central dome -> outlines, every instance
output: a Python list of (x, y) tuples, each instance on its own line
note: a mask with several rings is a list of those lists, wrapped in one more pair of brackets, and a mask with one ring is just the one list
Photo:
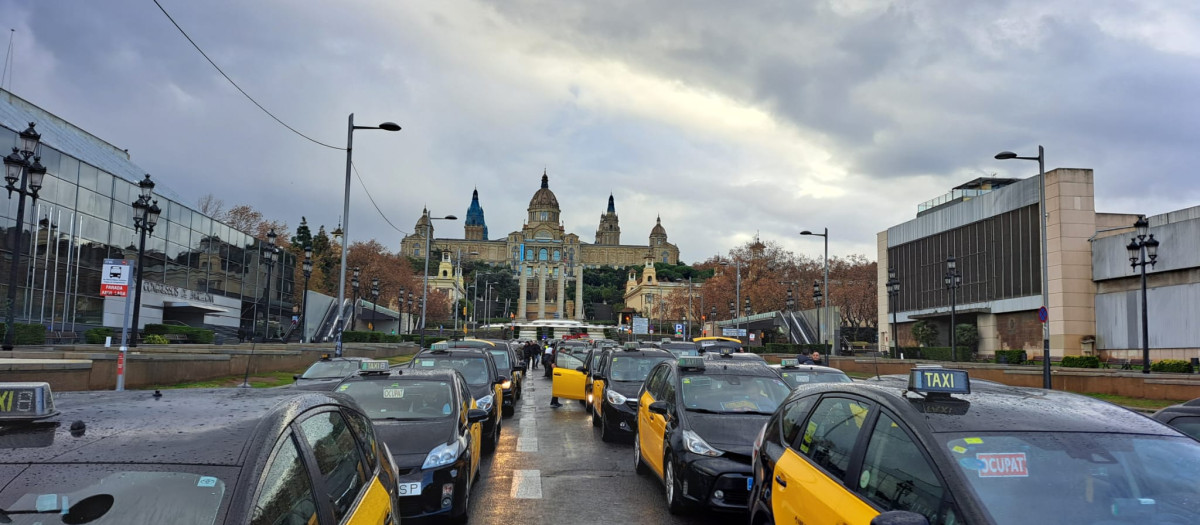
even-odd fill
[(548, 187), (548, 175), (544, 172), (541, 181), (541, 187), (536, 191), (531, 200), (529, 206), (530, 209), (539, 208), (548, 208), (559, 209), (559, 204), (554, 193)]

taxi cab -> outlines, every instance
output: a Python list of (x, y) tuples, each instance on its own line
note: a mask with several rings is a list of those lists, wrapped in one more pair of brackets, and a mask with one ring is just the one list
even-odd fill
[(569, 399), (578, 400), (583, 406), (587, 407), (589, 374), (589, 364), (591, 363), (594, 349), (587, 345), (574, 344), (568, 345), (560, 343), (554, 353), (554, 361), (552, 369), (552, 396), (562, 399)]
[(494, 346), (487, 349), (492, 355), (500, 375), (507, 376), (508, 380), (501, 384), (503, 404), (503, 412), (505, 416), (511, 416), (515, 411), (515, 403), (521, 398), (523, 386), (524, 374), (526, 370), (526, 366), (515, 350), (505, 341), (490, 341)]
[(806, 384), (828, 382), (852, 382), (852, 379), (841, 370), (836, 368), (817, 365), (800, 365), (798, 359), (792, 358), (781, 359), (780, 364), (770, 366), (778, 371), (791, 388)]
[(1113, 525), (1194, 523), (1200, 512), (1200, 443), (1144, 416), (1105, 402), (1074, 394), (970, 380), (967, 371), (919, 366), (907, 376), (891, 376), (850, 383), (821, 383), (797, 387), (766, 424), (755, 444), (751, 523), (994, 524), (1036, 523)]
[(200, 390), (72, 392), (54, 395), (48, 383), (0, 383), (0, 522), (21, 524), (80, 523), (160, 524), (165, 523), (242, 524), (398, 524), (396, 480), (389, 450), (378, 439), (367, 417), (348, 396), (326, 392), (298, 392), (288, 389), (206, 389)]
[(668, 512), (676, 514), (696, 505), (716, 510), (746, 511), (751, 485), (751, 453), (754, 435), (791, 391), (778, 374), (762, 363), (727, 359), (713, 362), (697, 356), (686, 356), (660, 363), (653, 368), (639, 392), (634, 445), (635, 472), (650, 470), (663, 481)]
[(414, 369), (451, 368), (459, 371), (465, 379), (469, 389), (479, 408), (489, 412), (489, 418), (483, 422), (483, 451), (489, 453), (493, 452), (499, 443), (502, 424), (502, 384), (510, 379), (499, 374), (491, 353), (481, 347), (463, 348), (452, 347), (422, 350), (416, 354), (409, 364), (409, 368)]
[(700, 349), (698, 344), (694, 342), (678, 341), (672, 341), (670, 342), (664, 342), (659, 345), (661, 349), (669, 351), (677, 357), (686, 356), (693, 356), (700, 355)]
[(321, 355), (320, 359), (312, 364), (301, 374), (293, 376), (294, 382), (290, 388), (304, 390), (329, 391), (336, 387), (341, 380), (357, 372), (361, 362), (369, 359), (362, 357), (333, 357), (327, 353)]
[(699, 346), (702, 351), (708, 351), (708, 347), (715, 345), (726, 345), (741, 348), (743, 344), (740, 339), (720, 336), (707, 336), (703, 337), (698, 337), (693, 339), (693, 342)]
[(648, 347), (636, 349), (611, 349), (601, 352), (591, 370), (591, 401), (593, 426), (600, 427), (602, 440), (607, 442), (633, 435), (636, 424), (637, 396), (646, 377), (658, 362), (675, 359), (671, 352)]
[(402, 519), (441, 515), (458, 522), (465, 521), (474, 481), (478, 479), (481, 442), (481, 422), (488, 418), (488, 412), (478, 408), (462, 375), (455, 370), (443, 368), (419, 369), (389, 369), (387, 361), (364, 361), (360, 373), (344, 380), (335, 390), (354, 399), (374, 425), (376, 437), (390, 449), (397, 472), (398, 512)]
[(1151, 417), (1156, 420), (1165, 423), (1194, 438), (1200, 440), (1200, 399), (1194, 399), (1181, 404), (1166, 407), (1154, 413)]

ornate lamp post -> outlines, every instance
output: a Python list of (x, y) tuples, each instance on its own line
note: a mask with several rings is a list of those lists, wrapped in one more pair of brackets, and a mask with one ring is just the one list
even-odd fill
[(150, 180), (150, 175), (146, 174), (144, 179), (138, 183), (140, 196), (132, 205), (134, 212), (134, 226), (139, 235), (138, 252), (135, 271), (135, 283), (131, 298), (133, 307), (131, 326), (131, 334), (128, 346), (137, 347), (141, 303), (140, 298), (142, 289), (145, 245), (147, 235), (152, 234), (162, 211), (157, 205), (157, 201), (151, 201), (152, 193), (155, 183)]
[(714, 329), (712, 334), (707, 335), (717, 336), (717, 326), (717, 308), (714, 304), (710, 309), (709, 321), (713, 324)]
[(372, 283), (371, 292), (370, 292), (373, 298), (373, 306), (372, 311), (373, 311), (371, 327), (372, 325), (372, 331), (376, 331), (377, 305), (378, 299), (380, 292), (380, 280), (377, 278), (372, 278), (371, 283)]
[(357, 303), (358, 299), (358, 292), (360, 283), (359, 279), (361, 271), (359, 266), (357, 266), (352, 269), (352, 277), (351, 281), (352, 291), (352, 322), (351, 326), (352, 330), (354, 327), (353, 323), (357, 321), (358, 305)]
[(272, 227), (267, 235), (268, 242), (263, 254), (263, 260), (267, 267), (267, 283), (265, 300), (264, 331), (263, 341), (266, 342), (269, 337), (269, 331), (271, 296), (272, 272), (278, 251), (276, 247), (276, 239), (277, 235)]
[(413, 321), (413, 317), (416, 312), (416, 305), (415, 298), (413, 292), (409, 291), (407, 295), (408, 295), (409, 321), (409, 333), (411, 334), (415, 326)]
[(900, 282), (894, 267), (890, 267), (888, 271), (888, 280), (886, 284), (887, 293), (889, 297), (889, 301), (892, 311), (892, 329), (893, 349), (892, 358), (899, 358), (897, 324), (898, 299), (900, 290)]
[[(828, 323), (830, 338), (834, 335), (833, 321), (827, 304), (829, 299), (829, 275), (828, 252), (828, 238), (829, 240), (828, 228), (823, 228), (823, 233), (817, 233), (807, 230), (800, 232), (801, 235), (810, 236), (819, 236), (823, 238), (824, 246), (824, 257), (823, 261), (824, 271), (824, 291), (822, 295), (825, 299), (825, 309), (820, 312), (821, 318), (818, 325), (822, 325)], [(824, 345), (824, 338), (820, 342)]]
[(303, 274), (305, 278), (304, 291), (302, 302), (302, 308), (301, 317), (302, 323), (301, 327), (302, 331), (301, 338), (302, 342), (308, 342), (306, 329), (307, 321), (307, 295), (309, 287), (309, 282), (313, 268), (313, 263), (312, 259), (313, 253), (313, 249), (311, 245), (306, 245), (304, 249)]
[(397, 302), (399, 321), (398, 332), (401, 334), (405, 333), (405, 325), (403, 316), (406, 311), (405, 306), (406, 306), (405, 297), (405, 289), (400, 286), (398, 293), (398, 304)]
[(951, 356), (953, 361), (957, 361), (956, 330), (956, 290), (961, 286), (961, 274), (956, 268), (956, 258), (952, 255), (947, 257), (947, 271), (944, 277), (944, 286), (951, 291), (951, 309), (950, 332)]
[(1141, 280), (1141, 318), (1143, 374), (1149, 374), (1150, 370), (1147, 289), (1146, 265), (1155, 266), (1159, 241), (1155, 239), (1153, 234), (1148, 234), (1149, 223), (1145, 216), (1140, 216), (1135, 223), (1136, 235), (1127, 246), (1130, 255), (1131, 267), (1137, 270), (1140, 266)]
[(21, 245), (25, 212), (25, 197), (29, 196), (34, 203), (42, 186), (46, 169), (40, 162), (40, 157), (34, 156), (40, 143), (40, 134), (34, 130), (35, 123), (30, 122), (27, 129), (19, 133), (20, 148), (14, 147), (11, 154), (4, 158), (6, 187), (10, 199), (14, 191), (18, 193), (18, 204), (15, 227), (13, 229), (9, 245), (12, 251), (12, 260), (8, 285), (6, 305), (7, 306), (6, 329), (2, 349), (12, 351), (15, 334), (15, 316), (20, 256), (23, 252)]
[[(823, 296), (819, 281), (814, 280), (813, 287), (813, 293), (814, 305), (818, 312), (819, 318), (822, 314), (821, 303)], [(823, 319), (818, 319), (818, 343), (824, 349), (823, 328)]]

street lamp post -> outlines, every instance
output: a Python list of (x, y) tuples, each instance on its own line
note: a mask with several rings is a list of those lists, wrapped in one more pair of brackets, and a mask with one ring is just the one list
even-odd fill
[[(737, 318), (736, 304), (741, 302), (740, 292), (741, 282), (741, 276), (740, 272), (741, 266), (741, 262), (736, 260), (732, 263), (735, 267), (736, 273), (735, 300), (730, 304), (731, 318)], [(734, 324), (738, 334), (738, 338), (740, 339), (741, 325), (740, 319)], [(719, 264), (726, 266), (732, 264), (727, 261), (723, 261)]]
[(484, 326), (487, 327), (490, 322), (490, 306), (493, 299), (491, 295), (492, 287), (495, 284), (499, 282), (485, 281), (484, 310)]
[(426, 229), (425, 258), (424, 271), (422, 280), (423, 286), (421, 301), (420, 330), (421, 330), (420, 347), (424, 349), (425, 335), (427, 299), (429, 287), (428, 284), (430, 242), (433, 233), (432, 220), (455, 220), (458, 218), (453, 215), (448, 215), (444, 217), (431, 217), (426, 209)]
[[(15, 225), (9, 245), (12, 252), (12, 260), (8, 285), (6, 305), (6, 330), (2, 350), (13, 350), (15, 333), (15, 305), (18, 279), (23, 223), (25, 212), (25, 197), (29, 196), (34, 203), (42, 186), (46, 169), (40, 162), (40, 157), (35, 156), (40, 142), (40, 134), (34, 130), (35, 123), (30, 122), (27, 129), (19, 133), (20, 147), (14, 147), (11, 154), (4, 158), (6, 187), (10, 199), (14, 191), (18, 193), (18, 206)], [(18, 179), (21, 186), (17, 187)]]
[(138, 341), (138, 336), (140, 312), (140, 299), (143, 277), (143, 265), (146, 237), (153, 232), (162, 210), (156, 205), (157, 201), (151, 201), (152, 193), (155, 183), (150, 180), (150, 175), (146, 174), (144, 179), (138, 183), (140, 194), (138, 198), (132, 205), (134, 212), (134, 226), (139, 235), (138, 253), (135, 271), (135, 282), (134, 289), (130, 292), (133, 308), (130, 337), (127, 346), (136, 348)]
[(717, 309), (716, 305), (712, 305), (710, 311), (709, 320), (712, 324), (714, 329), (712, 334), (708, 334), (716, 337), (717, 333)]
[(267, 234), (268, 243), (263, 255), (263, 260), (267, 267), (267, 282), (265, 300), (264, 323), (264, 331), (263, 342), (265, 343), (269, 337), (269, 332), (271, 293), (272, 272), (277, 252), (276, 247), (276, 239), (277, 235), (273, 228)]
[(1148, 234), (1149, 222), (1143, 214), (1135, 223), (1136, 235), (1127, 246), (1130, 256), (1131, 265), (1136, 271), (1140, 266), (1141, 288), (1141, 322), (1143, 374), (1149, 374), (1150, 370), (1147, 289), (1146, 265), (1155, 266), (1159, 241), (1155, 239), (1153, 234)]
[(957, 361), (956, 328), (956, 290), (961, 286), (961, 274), (956, 267), (956, 258), (951, 254), (946, 260), (947, 270), (944, 276), (944, 284), (946, 288), (950, 290), (951, 307), (950, 328), (950, 341), (952, 362)]
[[(454, 319), (454, 331), (456, 334), (458, 329), (459, 307), (459, 297), (458, 292), (459, 280), (461, 276), (462, 249), (459, 249), (456, 261), (456, 270), (454, 278), (454, 299), (452, 308)], [(479, 252), (470, 252), (466, 255), (471, 256), (479, 255)], [(464, 326), (464, 333), (466, 332), (465, 328), (466, 324), (465, 311), (463, 320)]]
[[(1005, 160), (1012, 159), (1038, 161), (1040, 189), (1039, 200), (1039, 215), (1041, 230), (1041, 253), (1042, 265), (1041, 269), (1042, 283), (1041, 289), (1043, 307), (1048, 308), (1048, 256), (1047, 231), (1046, 186), (1044, 164), (1044, 148), (1039, 144), (1037, 157), (1023, 157), (1009, 151), (1004, 151), (995, 155), (996, 160)], [(1048, 320), (1043, 323), (1043, 388), (1052, 389), (1050, 362), (1050, 345), (1049, 324)]]
[(406, 332), (404, 331), (405, 325), (403, 317), (405, 312), (405, 289), (401, 286), (398, 291), (398, 300), (397, 304), (398, 308), (398, 333), (402, 334)]
[(308, 342), (306, 327), (307, 325), (307, 295), (309, 287), (309, 282), (313, 268), (313, 263), (312, 259), (313, 253), (313, 249), (311, 245), (306, 245), (304, 248), (303, 274), (305, 278), (304, 293), (302, 302), (301, 321), (302, 321), (301, 328), (302, 331), (301, 336), (301, 342)]
[(380, 280), (377, 278), (372, 278), (371, 282), (372, 282), (371, 294), (373, 298), (372, 319), (371, 325), (372, 331), (376, 331), (377, 315), (377, 304), (380, 291)]
[(357, 302), (358, 300), (358, 294), (360, 283), (359, 278), (361, 274), (361, 269), (357, 266), (352, 269), (352, 277), (351, 281), (352, 291), (352, 319), (350, 328), (354, 329), (354, 324), (357, 320), (358, 306)]
[(416, 303), (414, 295), (411, 289), (407, 294), (408, 301), (407, 301), (409, 317), (408, 326), (408, 330), (410, 334), (412, 334), (415, 326), (415, 322), (413, 318), (416, 312)]
[(892, 358), (899, 358), (899, 352), (897, 328), (897, 322), (898, 300), (900, 289), (900, 282), (897, 276), (897, 273), (894, 267), (890, 267), (888, 271), (888, 280), (886, 283), (887, 293), (889, 297), (889, 301), (892, 311), (892, 329), (893, 349)]
[[(831, 340), (835, 332), (831, 312), (828, 308), (828, 303), (830, 299), (829, 290), (828, 238), (828, 228), (823, 228), (823, 233), (815, 233), (809, 230), (805, 230), (799, 233), (802, 235), (819, 236), (823, 237), (824, 245), (824, 257), (823, 261), (824, 271), (824, 289), (823, 293), (825, 309), (820, 312), (822, 317), (818, 324), (828, 323), (827, 326), (829, 327), (828, 334)], [(832, 354), (832, 344), (829, 352)], [(825, 344), (824, 339), (820, 343)]]
[[(818, 317), (821, 317), (821, 301), (823, 296), (819, 281), (814, 280), (813, 287), (813, 293), (814, 305), (818, 312)], [(821, 319), (818, 319), (817, 327), (818, 329), (818, 342), (824, 349), (823, 330), (823, 323)]]

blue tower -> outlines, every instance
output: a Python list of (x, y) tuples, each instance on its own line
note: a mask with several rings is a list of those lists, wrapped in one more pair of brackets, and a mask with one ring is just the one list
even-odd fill
[(466, 213), (464, 228), (465, 232), (463, 237), (467, 240), (488, 240), (488, 232), (484, 216), (484, 212), (479, 203), (479, 198), (477, 188), (473, 192), (472, 201)]

